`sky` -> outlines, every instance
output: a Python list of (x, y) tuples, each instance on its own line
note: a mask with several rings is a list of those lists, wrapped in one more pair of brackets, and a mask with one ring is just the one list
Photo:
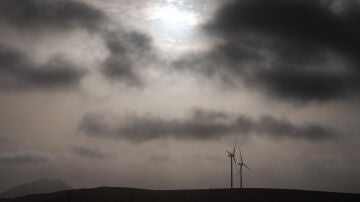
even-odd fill
[[(360, 121), (359, 115), (360, 87), (360, 27), (360, 1), (354, 0), (177, 0), (0, 0), (0, 192), (15, 185), (40, 179), (60, 179), (77, 188), (107, 186), (166, 189), (226, 188), (230, 186), (230, 161), (225, 151), (232, 150), (235, 141), (241, 148), (244, 160), (251, 170), (244, 170), (244, 186), (255, 188), (283, 188), (360, 193)], [(235, 173), (235, 186), (239, 187), (239, 175)]]

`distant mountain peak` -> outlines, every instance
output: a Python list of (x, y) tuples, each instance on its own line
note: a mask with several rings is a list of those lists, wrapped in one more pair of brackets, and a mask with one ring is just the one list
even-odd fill
[(54, 179), (40, 179), (35, 181), (28, 183), (21, 184), (9, 189), (6, 191), (0, 194), (0, 198), (11, 198), (29, 195), (34, 194), (55, 192), (70, 189), (72, 188), (66, 183), (60, 180)]

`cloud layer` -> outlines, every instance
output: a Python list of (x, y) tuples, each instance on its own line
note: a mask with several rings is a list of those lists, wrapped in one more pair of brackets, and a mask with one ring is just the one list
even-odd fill
[(144, 80), (140, 72), (147, 67), (139, 67), (137, 62), (149, 57), (153, 50), (152, 43), (152, 39), (148, 36), (146, 34), (135, 31), (127, 31), (121, 30), (115, 31), (111, 31), (105, 32), (104, 37), (106, 42), (106, 46), (109, 51), (109, 57), (105, 60), (101, 71), (109, 80), (113, 81), (122, 82), (130, 86), (135, 86), (140, 87), (145, 85)]
[(309, 123), (301, 125), (296, 125), (284, 119), (277, 119), (270, 116), (265, 116), (257, 120), (241, 115), (234, 116), (225, 113), (199, 110), (195, 110), (190, 116), (183, 119), (164, 119), (156, 117), (146, 116), (142, 117), (136, 116), (127, 117), (126, 119), (115, 122), (107, 121), (106, 117), (99, 115), (90, 114), (84, 117), (80, 125), (80, 129), (90, 136), (101, 137), (107, 137), (125, 139), (135, 142), (143, 142), (161, 138), (173, 137), (178, 139), (201, 140), (218, 139), (230, 135), (247, 135), (252, 134), (265, 135), (272, 138), (301, 138), (311, 140), (324, 140), (333, 138), (335, 133), (331, 128), (326, 127), (313, 123)]
[(0, 23), (4, 23), (19, 29), (32, 30), (38, 31), (38, 29), (53, 30), (68, 30), (76, 28), (85, 28), (91, 30), (96, 29), (104, 18), (104, 13), (99, 10), (79, 1), (63, 0), (56, 0), (52, 1), (42, 0), (2, 0), (0, 3)]
[(25, 53), (6, 47), (0, 45), (0, 89), (7, 90), (11, 90), (16, 89), (16, 90), (37, 88), (44, 89), (54, 89), (72, 87), (78, 84), (85, 72), (63, 59), (59, 58), (50, 59), (45, 65), (37, 65), (29, 59)]
[(97, 159), (103, 159), (111, 157), (113, 155), (110, 153), (104, 152), (98, 149), (99, 148), (83, 146), (73, 147), (73, 152), (78, 155), (81, 156), (88, 158)]
[[(48, 33), (40, 36), (46, 37), (56, 37), (50, 40), (56, 40), (58, 36), (63, 42), (64, 38), (70, 36), (63, 33), (83, 29), (94, 36), (98, 36), (103, 43), (103, 46), (108, 50), (109, 54), (97, 68), (99, 73), (103, 74), (105, 79), (111, 82), (117, 82), (122, 83), (128, 86), (145, 86), (144, 78), (140, 75), (144, 68), (138, 63), (149, 58), (149, 54), (153, 52), (152, 40), (148, 35), (122, 27), (120, 22), (117, 26), (111, 26), (111, 21), (104, 11), (84, 2), (73, 0), (56, 0), (52, 1), (44, 0), (5, 0), (0, 2), (0, 28), (7, 30), (15, 29), (18, 33), (31, 34), (27, 35), (29, 38), (38, 36), (33, 33), (39, 34)], [(28, 89), (57, 89), (65, 87), (72, 87), (76, 86), (86, 73), (79, 68), (64, 58), (49, 58), (47, 64), (38, 65), (33, 62), (31, 51), (18, 51), (15, 47), (0, 45), (0, 84), (0, 88), (9, 90)], [(38, 49), (42, 50), (43, 43), (38, 43), (31, 47), (26, 50)], [(62, 55), (62, 44), (58, 44), (56, 48), (60, 50), (58, 55)], [(4, 40), (3, 44), (8, 39), (0, 37), (0, 44)], [(81, 50), (85, 54), (92, 54), (87, 50)], [(83, 63), (83, 58), (79, 58)], [(57, 33), (55, 36), (51, 33)], [(101, 50), (102, 46), (97, 48)]]
[(21, 152), (17, 153), (4, 153), (0, 154), (0, 163), (3, 164), (34, 164), (45, 163), (49, 161), (50, 159), (46, 156), (42, 154), (33, 152)]
[(264, 91), (273, 96), (283, 99), (306, 102), (311, 101), (326, 101), (356, 93), (360, 86), (358, 79), (359, 74), (359, 48), (360, 41), (358, 36), (360, 32), (358, 25), (360, 21), (360, 4), (342, 0), (341, 8), (333, 8), (336, 1), (280, 0), (261, 0), (257, 1), (245, 0), (234, 0), (224, 5), (212, 20), (207, 23), (205, 29), (208, 34), (221, 39), (222, 43), (214, 47), (212, 51), (199, 55), (187, 57), (175, 63), (178, 67), (187, 68), (203, 73), (208, 76), (220, 76), (226, 83), (235, 87), (238, 82), (245, 84), (248, 88)]

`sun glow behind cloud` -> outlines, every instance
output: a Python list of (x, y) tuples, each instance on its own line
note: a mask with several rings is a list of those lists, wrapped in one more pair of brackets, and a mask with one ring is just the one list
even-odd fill
[(184, 26), (194, 26), (198, 25), (197, 14), (191, 11), (187, 10), (175, 5), (161, 5), (163, 6), (158, 6), (154, 8), (150, 17), (150, 19), (154, 20), (158, 20), (166, 26), (173, 27), (180, 27), (180, 28)]
[(165, 26), (174, 28), (176, 27), (181, 28), (185, 26), (196, 26), (198, 23), (197, 14), (186, 7), (182, 1), (176, 3), (173, 1), (167, 1), (167, 3), (156, 6), (151, 10), (150, 17), (151, 20), (157, 20)]
[(201, 13), (198, 7), (194, 5), (193, 1), (175, 0), (164, 0), (158, 2), (148, 9), (147, 16), (147, 20), (150, 24), (153, 36), (159, 48), (167, 52), (178, 53), (183, 52), (183, 50), (187, 50), (193, 42), (195, 40), (199, 37), (198, 32), (199, 25), (201, 24)]

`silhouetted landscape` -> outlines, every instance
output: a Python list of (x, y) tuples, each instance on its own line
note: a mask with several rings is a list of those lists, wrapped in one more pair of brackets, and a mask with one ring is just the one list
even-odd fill
[(113, 202), (117, 201), (128, 202), (209, 202), (233, 202), (238, 201), (261, 202), (305, 202), (312, 201), (317, 202), (321, 201), (332, 202), (355, 202), (360, 201), (360, 194), (339, 193), (308, 191), (293, 190), (271, 189), (214, 189), (192, 190), (153, 190), (139, 189), (123, 188), (101, 187), (100, 188), (88, 189), (82, 189), (62, 191), (54, 193), (33, 195), (11, 199), (0, 199), (0, 202)]
[(165, 202), (288, 201), (356, 201), (360, 201), (360, 0), (0, 0), (0, 202)]

